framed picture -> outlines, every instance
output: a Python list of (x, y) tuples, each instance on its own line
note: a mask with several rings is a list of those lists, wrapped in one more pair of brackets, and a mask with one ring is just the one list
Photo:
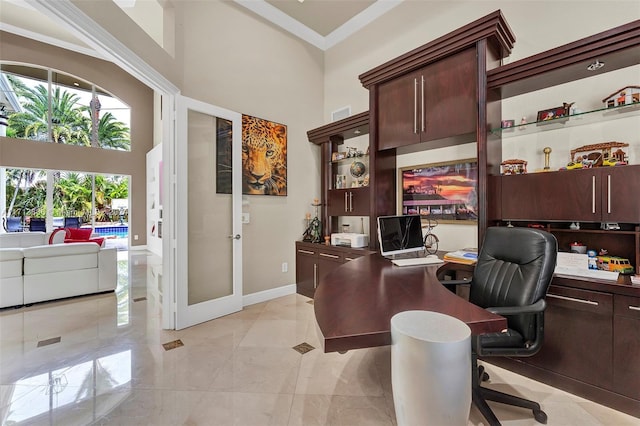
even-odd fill
[(501, 128), (506, 129), (514, 127), (515, 121), (516, 120), (502, 120), (501, 123)]
[(346, 175), (336, 175), (335, 178), (335, 189), (342, 189), (346, 188)]
[(478, 164), (476, 159), (466, 159), (455, 161), (420, 165), (402, 168), (399, 171), (400, 192), (398, 199), (400, 214), (419, 214), (423, 219), (434, 218), (440, 223), (461, 223), (476, 224), (478, 217), (478, 200), (477, 193), (478, 171)]
[(542, 122), (568, 117), (569, 115), (569, 110), (564, 106), (560, 106), (554, 108), (538, 111), (537, 116), (537, 122)]
[[(243, 194), (254, 195), (264, 195), (287, 196), (287, 126), (274, 122), (242, 114), (242, 188)], [(217, 119), (216, 162), (216, 192), (230, 194), (231, 190), (231, 122), (227, 120)]]

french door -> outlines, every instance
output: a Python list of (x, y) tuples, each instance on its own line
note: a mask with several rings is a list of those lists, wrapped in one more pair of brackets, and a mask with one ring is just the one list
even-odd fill
[[(241, 114), (178, 95), (176, 101), (176, 137), (175, 222), (175, 244), (172, 255), (175, 261), (175, 329), (181, 329), (241, 310), (242, 302), (241, 147)], [(226, 182), (226, 191), (216, 191), (216, 181)]]

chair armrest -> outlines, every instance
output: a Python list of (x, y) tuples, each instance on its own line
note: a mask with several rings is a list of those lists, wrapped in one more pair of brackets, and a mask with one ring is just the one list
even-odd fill
[(446, 286), (450, 285), (454, 285), (471, 284), (471, 280), (441, 280), (440, 282), (441, 284)]
[(528, 314), (539, 313), (543, 312), (546, 308), (546, 303), (544, 299), (541, 299), (535, 303), (531, 305), (522, 306), (516, 307), (490, 307), (485, 309), (499, 315), (505, 316), (523, 314)]

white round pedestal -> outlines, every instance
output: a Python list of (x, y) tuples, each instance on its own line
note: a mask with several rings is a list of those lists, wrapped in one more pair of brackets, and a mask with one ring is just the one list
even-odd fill
[(447, 315), (428, 311), (406, 311), (394, 315), (391, 320), (392, 347), (391, 352), (393, 397), (398, 426), (439, 425), (467, 425), (472, 400), (471, 391), (471, 330), (464, 322)]

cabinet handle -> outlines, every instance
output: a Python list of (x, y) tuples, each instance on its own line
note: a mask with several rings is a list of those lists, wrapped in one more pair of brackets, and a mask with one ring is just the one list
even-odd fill
[(317, 273), (318, 265), (314, 263), (314, 289), (318, 288), (317, 287)]
[(349, 211), (352, 212), (353, 212), (353, 193), (351, 192), (349, 192)]
[(417, 89), (418, 85), (417, 78), (414, 78), (414, 134), (418, 134), (417, 127), (417, 118), (418, 108)]
[(346, 191), (345, 194), (345, 209), (344, 207), (345, 212), (348, 212), (348, 195)]
[(630, 304), (628, 307), (629, 310), (640, 311), (640, 307), (636, 306), (632, 306)]
[(587, 300), (575, 298), (564, 296), (552, 294), (547, 294), (547, 297), (552, 298), (559, 299), (567, 301), (579, 303), (586, 304), (594, 306), (598, 306), (599, 304), (600, 303), (588, 300)]
[(339, 257), (338, 255), (334, 255), (325, 253), (319, 253), (320, 256), (334, 259), (338, 259)]
[(593, 176), (592, 177), (592, 213), (595, 214), (596, 212), (596, 179), (595, 175)]
[(425, 130), (425, 114), (426, 116), (425, 109), (425, 102), (424, 85), (425, 81), (424, 76), (421, 76), (421, 131), (424, 132)]
[(315, 252), (307, 250), (301, 249), (299, 249), (298, 252), (300, 253), (312, 255), (316, 253)]
[(607, 175), (607, 213), (610, 214), (611, 212), (611, 175)]

